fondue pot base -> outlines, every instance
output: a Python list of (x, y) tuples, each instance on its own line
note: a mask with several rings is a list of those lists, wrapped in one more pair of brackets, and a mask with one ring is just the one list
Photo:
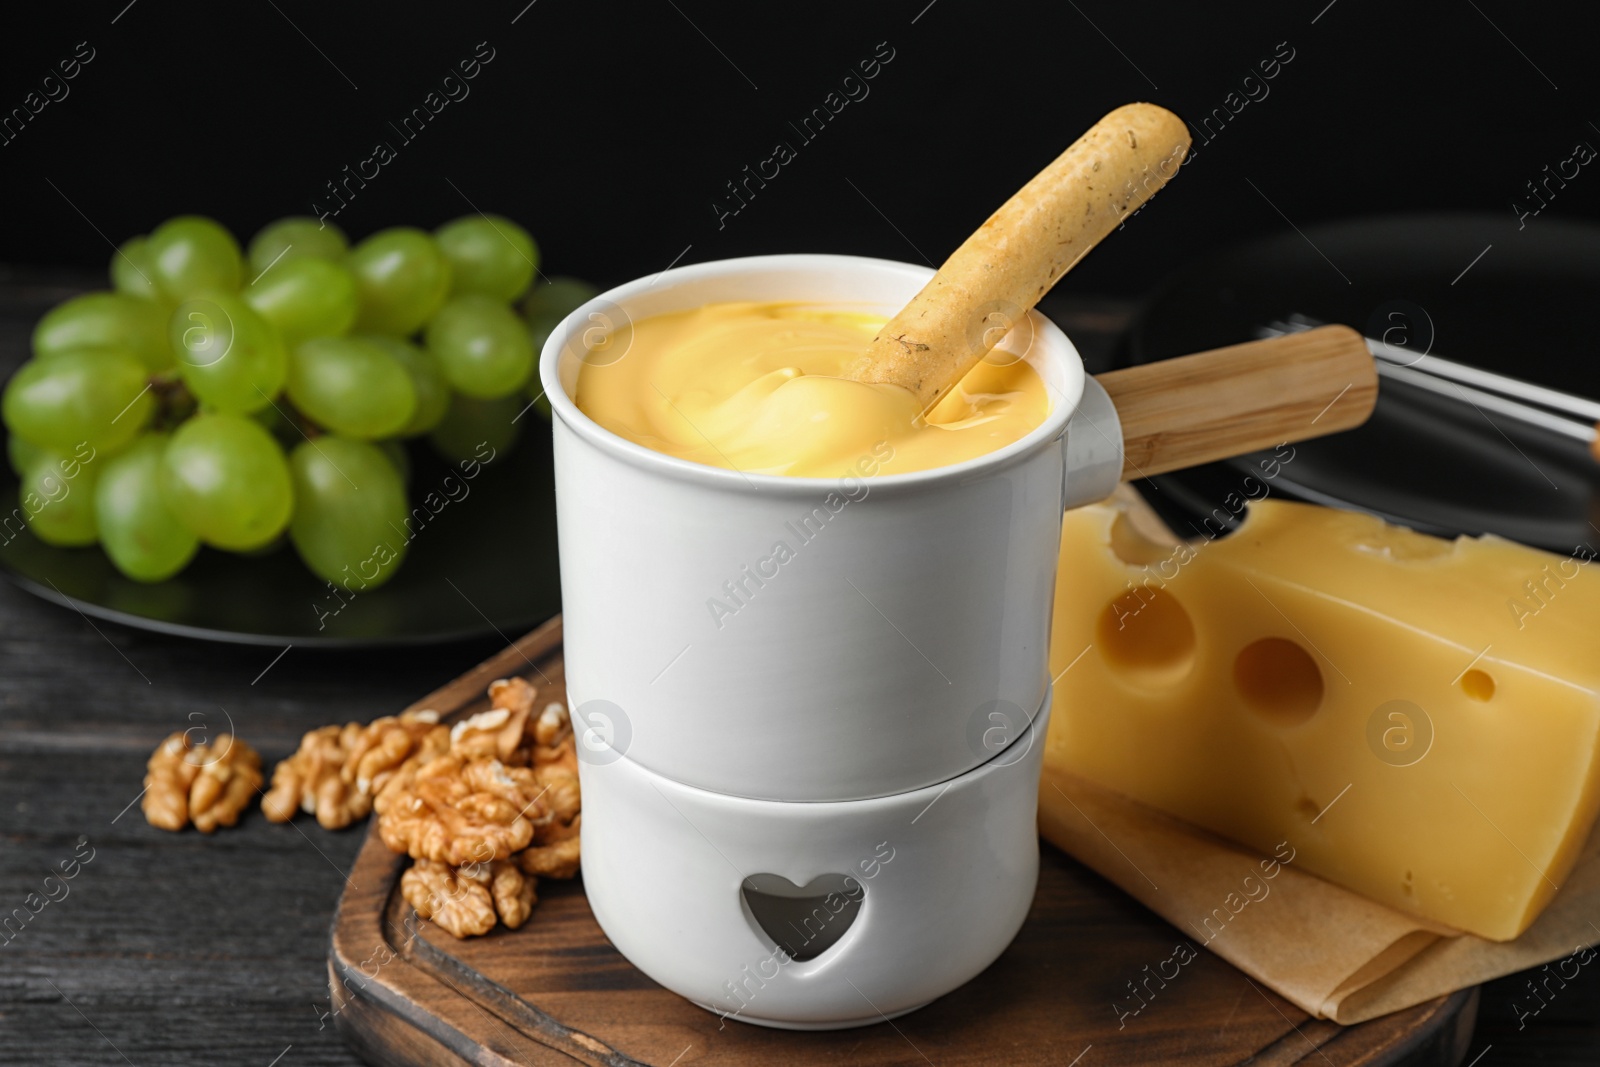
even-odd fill
[(912, 791), (864, 800), (811, 802), (754, 800), (704, 790), (661, 776), (614, 752), (593, 753), (579, 766), (584, 799), (582, 842), (584, 884), (593, 915), (614, 946), (649, 977), (707, 1010), (744, 1022), (790, 1029), (831, 1029), (867, 1025), (916, 1009), (975, 977), (1001, 954), (1020, 928), (1033, 899), (1038, 874), (1037, 795), (1049, 699), (1038, 716), (1000, 753), (965, 775)]

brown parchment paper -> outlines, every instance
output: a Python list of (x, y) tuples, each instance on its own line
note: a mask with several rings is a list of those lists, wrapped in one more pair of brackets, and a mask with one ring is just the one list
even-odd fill
[(1547, 909), (1522, 936), (1510, 942), (1491, 942), (1394, 910), (1296, 868), (1292, 858), (1260, 855), (1080, 778), (1045, 767), (1041, 784), (1040, 827), (1042, 836), (1129, 893), (1172, 924), (1193, 947), (1209, 949), (1313, 1015), (1348, 1025), (1421, 1003), (1434, 997), (1566, 957), (1600, 942), (1600, 831), (1591, 835), (1582, 856)]

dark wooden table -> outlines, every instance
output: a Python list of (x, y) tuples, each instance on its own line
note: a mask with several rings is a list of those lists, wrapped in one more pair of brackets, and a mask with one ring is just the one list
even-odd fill
[[(136, 804), (147, 754), (165, 734), (203, 721), (214, 728), (229, 722), (271, 763), (291, 752), (303, 732), (319, 725), (391, 713), (498, 650), (500, 639), (397, 652), (319, 653), (293, 647), (274, 664), (275, 650), (199, 644), (96, 623), (0, 583), (0, 920), (19, 909), (32, 916), (18, 929), (0, 931), (0, 1064), (51, 1065), (351, 1065), (361, 1062), (341, 1044), (329, 1015), (326, 962), (329, 920), (361, 840), (361, 830), (327, 833), (305, 820), (277, 827), (253, 811), (238, 828), (207, 837), (192, 831), (172, 835), (147, 826)], [(1487, 986), (1469, 1064), (1581, 1064), (1600, 1061), (1600, 979), (1587, 969), (1519, 1028), (1517, 1012), (1537, 1007), (1520, 975)], [(0, 379), (24, 356), (30, 324), (45, 308), (83, 286), (82, 277), (0, 270)], [(1129, 318), (1126, 304), (1071, 299), (1048, 308), (1097, 365)], [(73, 856), (90, 857), (64, 889), (46, 877)]]

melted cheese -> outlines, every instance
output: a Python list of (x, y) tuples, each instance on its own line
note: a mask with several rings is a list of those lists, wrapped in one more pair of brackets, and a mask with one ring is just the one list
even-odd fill
[(863, 384), (839, 376), (864, 351), (886, 318), (795, 304), (726, 303), (639, 320), (607, 338), (608, 349), (622, 356), (588, 362), (581, 368), (574, 397), (580, 409), (604, 428), (652, 450), (700, 463), (748, 472), (807, 477), (834, 477), (852, 470), (863, 457), (889, 455), (879, 472), (893, 474), (945, 466), (990, 453), (1021, 438), (1043, 422), (1050, 407), (1043, 381), (1026, 362), (1002, 353), (979, 364), (923, 418), (913, 394), (897, 386)]

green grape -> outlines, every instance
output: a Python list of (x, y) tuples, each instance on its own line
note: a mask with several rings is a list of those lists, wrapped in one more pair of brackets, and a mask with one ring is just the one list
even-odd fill
[(519, 437), (526, 419), (519, 417), (526, 405), (519, 397), (513, 396), (482, 400), (455, 394), (445, 417), (430, 435), (430, 441), (444, 457), (454, 462), (475, 458), (480, 460), (509, 450)]
[(577, 278), (558, 276), (536, 284), (522, 304), (523, 312), (531, 324), (544, 320), (556, 323), (581, 305), (599, 295), (599, 290), (589, 283)]
[[(549, 338), (563, 319), (573, 311), (599, 294), (599, 290), (585, 281), (569, 277), (557, 277), (536, 285), (523, 303), (523, 310), (536, 359), (540, 356)], [(528, 387), (531, 396), (536, 396), (542, 389), (535, 374)], [(540, 410), (548, 418), (548, 406)]]
[(408, 437), (424, 433), (434, 428), (444, 416), (449, 407), (451, 392), (434, 356), (426, 350), (403, 340), (379, 335), (369, 335), (361, 338), (382, 348), (398, 361), (409, 372), (416, 397), (416, 406), (409, 422), (399, 432), (399, 436)]
[(253, 276), (259, 276), (275, 263), (279, 265), (308, 258), (332, 262), (341, 262), (348, 249), (348, 239), (337, 226), (304, 216), (291, 216), (271, 222), (254, 236), (248, 246), (248, 261)]
[(152, 277), (161, 293), (170, 300), (176, 302), (209, 293), (233, 293), (241, 285), (242, 265), (239, 247), (232, 235), (216, 221), (200, 216), (180, 216), (162, 223), (149, 235), (147, 249)]
[(489, 297), (470, 295), (455, 298), (445, 305), (428, 325), (425, 336), (427, 348), (434, 354), (446, 379), (455, 390), (478, 399), (490, 399), (514, 393), (528, 380), (534, 366), (534, 353), (526, 328), (507, 306)]
[(400, 440), (394, 439), (378, 442), (377, 446), (391, 463), (399, 474), (403, 484), (410, 485), (412, 470), (410, 456), (405, 446)]
[(11, 432), (48, 449), (70, 452), (81, 443), (101, 452), (112, 452), (131, 441), (150, 418), (155, 404), (149, 392), (146, 369), (137, 357), (123, 350), (86, 349), (56, 354), (47, 359), (26, 362), (8, 382), (0, 403), (0, 413)]
[(163, 458), (160, 483), (164, 501), (175, 517), (204, 543), (234, 551), (245, 551), (268, 544), (286, 528), (294, 505), (289, 469), (282, 449), (263, 427), (247, 417), (225, 414), (201, 414), (180, 426), (167, 444)]
[(95, 481), (99, 472), (91, 463), (45, 451), (30, 466), (22, 478), (18, 492), (19, 504), (28, 517), (29, 526), (40, 540), (55, 546), (68, 547), (91, 545), (97, 540), (95, 506)]
[(437, 229), (433, 235), (452, 270), (452, 295), (479, 294), (507, 302), (516, 300), (527, 290), (536, 270), (539, 257), (538, 249), (530, 234), (518, 224), (501, 216), (481, 214), (461, 217)]
[[(541, 357), (544, 347), (560, 322), (561, 318), (544, 318), (530, 321), (528, 325), (528, 330), (530, 341), (536, 361)], [(530, 377), (529, 387), (537, 392), (538, 375)]]
[(244, 414), (266, 407), (282, 389), (288, 368), (287, 350), (276, 329), (238, 295), (216, 294), (186, 301), (173, 312), (168, 325), (170, 348), (177, 355), (179, 372), (186, 386), (200, 402), (221, 413)]
[(304, 258), (289, 262), (281, 262), (244, 289), (242, 298), (260, 315), (275, 327), (286, 344), (291, 346), (311, 337), (342, 335), (348, 331), (357, 316), (357, 301), (354, 279), (342, 265), (320, 259)]
[(94, 487), (94, 518), (102, 546), (121, 574), (143, 583), (162, 581), (181, 571), (198, 551), (199, 539), (169, 510), (161, 490), (163, 463), (169, 437), (163, 433), (144, 434), (126, 451), (106, 461)]
[(360, 332), (411, 336), (441, 307), (451, 287), (450, 265), (430, 235), (416, 228), (396, 227), (372, 235), (353, 248), (345, 261), (356, 280), (360, 307), (355, 328)]
[(91, 292), (70, 299), (47, 312), (38, 322), (31, 337), (34, 356), (41, 359), (66, 351), (89, 348), (125, 349), (136, 354), (150, 371), (160, 371), (172, 366), (173, 358), (167, 339), (167, 310), (163, 305), (120, 292)]
[(155, 282), (156, 274), (149, 250), (148, 237), (141, 235), (129, 239), (114, 253), (110, 263), (110, 280), (115, 291), (138, 298), (155, 301), (165, 300)]
[(402, 477), (380, 448), (368, 443), (329, 435), (297, 445), (290, 458), (297, 504), (289, 535), (305, 564), (322, 579), (339, 582), (353, 592), (378, 586), (392, 577), (407, 551), (407, 501)]
[(13, 432), (7, 436), (7, 458), (12, 469), (19, 477), (24, 476), (35, 463), (48, 455), (48, 450), (28, 441)]
[(291, 356), (286, 393), (297, 408), (313, 421), (342, 436), (366, 440), (393, 436), (408, 424), (416, 408), (416, 392), (406, 368), (388, 352), (370, 341), (352, 337), (313, 338), (298, 345)]

